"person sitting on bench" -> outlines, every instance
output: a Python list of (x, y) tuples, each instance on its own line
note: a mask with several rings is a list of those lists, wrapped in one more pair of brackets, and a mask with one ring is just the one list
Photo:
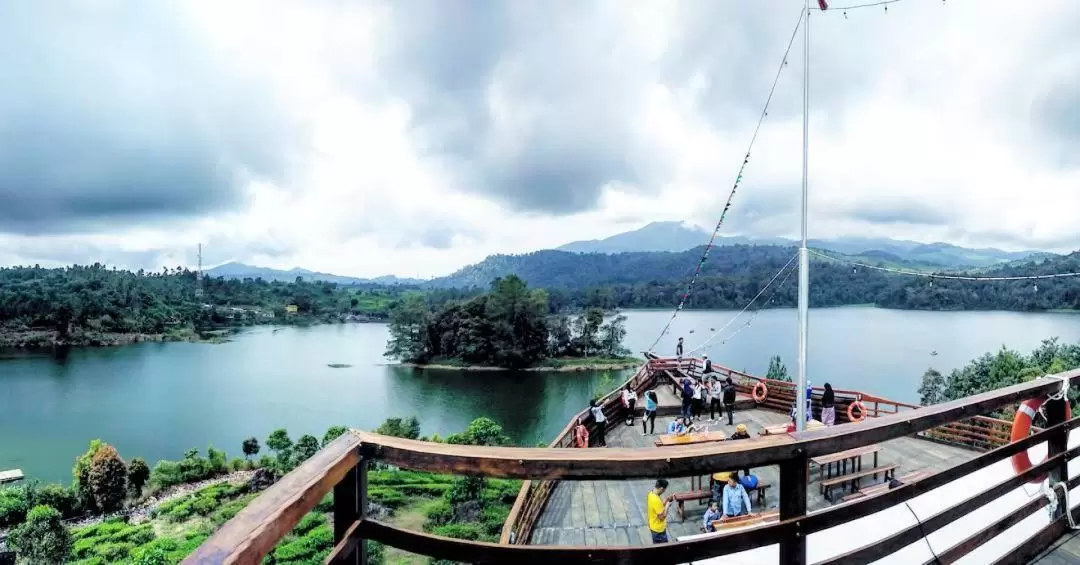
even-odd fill
[(701, 529), (702, 533), (715, 532), (716, 530), (712, 522), (721, 520), (722, 514), (719, 509), (719, 503), (715, 500), (711, 500), (708, 508), (704, 515), (702, 528)]
[(740, 424), (736, 426), (736, 431), (730, 436), (729, 440), (748, 439), (752, 438), (748, 432), (746, 424)]
[(668, 434), (681, 435), (685, 435), (687, 432), (687, 428), (682, 417), (678, 417), (670, 423), (669, 423), (667, 432)]
[(745, 489), (739, 481), (738, 472), (734, 471), (728, 476), (727, 483), (723, 490), (722, 499), (723, 516), (728, 517), (734, 517), (749, 514), (751, 510), (751, 504), (750, 499)]

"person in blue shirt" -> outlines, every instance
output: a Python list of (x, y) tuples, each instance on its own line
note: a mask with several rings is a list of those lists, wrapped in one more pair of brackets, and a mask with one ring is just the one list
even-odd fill
[(643, 434), (655, 434), (655, 423), (658, 400), (655, 391), (649, 390), (644, 394), (645, 402), (645, 408), (642, 422), (643, 426)]
[(670, 423), (669, 423), (667, 432), (670, 434), (682, 435), (686, 433), (687, 428), (682, 417), (678, 417)]
[(751, 510), (751, 506), (750, 499), (745, 489), (739, 481), (738, 472), (732, 472), (722, 493), (722, 508), (724, 517), (734, 517), (749, 514)]
[(719, 508), (719, 503), (715, 500), (710, 502), (709, 506), (703, 517), (703, 524), (701, 530), (704, 533), (717, 531), (713, 523), (713, 522), (720, 520), (722, 518), (722, 514)]

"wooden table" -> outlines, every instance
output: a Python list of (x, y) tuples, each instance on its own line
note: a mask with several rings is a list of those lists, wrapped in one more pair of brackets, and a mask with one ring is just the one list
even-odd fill
[[(843, 474), (847, 474), (847, 464), (850, 459), (853, 471), (857, 470), (861, 471), (862, 456), (873, 454), (874, 458), (874, 468), (878, 467), (878, 453), (884, 450), (880, 444), (875, 444), (826, 455), (812, 458), (811, 462), (819, 466), (820, 471), (819, 480), (830, 478), (832, 477), (832, 467), (835, 463), (837, 467), (838, 475)], [(858, 460), (858, 464), (856, 469), (856, 460)]]
[(668, 434), (659, 435), (654, 442), (657, 447), (680, 445), (686, 445), (711, 442), (722, 441), (726, 439), (726, 434), (722, 431), (716, 431), (700, 432), (696, 433), (692, 432), (684, 435)]
[[(789, 424), (780, 424), (782, 425), (766, 426), (760, 433), (760, 435), (775, 435), (787, 433), (787, 428)], [(808, 431), (821, 429), (825, 427), (820, 421), (811, 419), (807, 421), (805, 429)]]

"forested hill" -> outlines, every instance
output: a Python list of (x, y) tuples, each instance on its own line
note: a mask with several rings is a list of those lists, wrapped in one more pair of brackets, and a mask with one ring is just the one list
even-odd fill
[[(497, 255), (431, 283), (443, 287), (485, 287), (494, 278), (516, 273), (531, 285), (548, 289), (552, 307), (600, 307), (604, 308), (675, 307), (701, 255), (702, 248), (681, 252), (643, 252), (612, 254), (581, 254), (547, 250), (523, 255)], [(951, 281), (889, 274), (870, 269), (855, 269), (845, 263), (812, 257), (810, 301), (814, 307), (865, 304), (908, 309), (986, 309), (1019, 310), (1080, 309), (1080, 277), (1041, 280), (1036, 291), (1032, 282), (985, 282)], [(687, 304), (688, 308), (738, 308), (744, 306), (797, 251), (792, 247), (735, 245), (714, 249)], [(1080, 271), (1080, 255), (1076, 254), (1015, 263), (978, 272), (978, 276), (1013, 276)], [(762, 302), (772, 299), (770, 306), (794, 306), (797, 298), (797, 276), (793, 275), (782, 285), (780, 279), (764, 295)], [(863, 262), (900, 267), (912, 267), (900, 260), (875, 261), (864, 258)]]

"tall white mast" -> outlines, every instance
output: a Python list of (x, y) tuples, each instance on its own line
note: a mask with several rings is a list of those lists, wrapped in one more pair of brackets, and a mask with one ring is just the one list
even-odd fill
[(805, 18), (804, 27), (804, 70), (803, 93), (803, 157), (802, 180), (802, 209), (801, 246), (799, 250), (799, 276), (798, 309), (799, 326), (796, 404), (796, 430), (801, 431), (805, 429), (806, 419), (806, 409), (805, 392), (807, 387), (808, 305), (809, 268), (807, 238), (808, 196), (808, 124), (810, 28), (810, 0), (805, 0), (804, 11)]

